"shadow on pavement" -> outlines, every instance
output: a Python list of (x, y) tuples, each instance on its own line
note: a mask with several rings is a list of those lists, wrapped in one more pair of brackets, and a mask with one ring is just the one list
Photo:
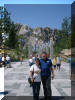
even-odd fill
[(3, 91), (5, 92), (0, 92), (0, 95), (4, 94), (2, 95), (7, 95), (8, 93), (8, 91)]
[[(33, 100), (33, 97), (31, 96), (6, 96), (1, 100)], [(75, 98), (69, 97), (60, 97), (56, 96), (58, 97), (55, 96), (54, 97), (53, 96), (51, 100), (75, 100)], [(40, 100), (44, 100), (43, 97), (40, 97)]]

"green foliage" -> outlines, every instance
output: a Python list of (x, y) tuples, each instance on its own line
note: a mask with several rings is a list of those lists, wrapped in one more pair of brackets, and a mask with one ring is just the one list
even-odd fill
[(70, 20), (67, 18), (66, 17), (63, 21), (62, 26), (62, 30), (58, 32), (60, 33), (57, 34), (57, 40), (54, 47), (54, 52), (57, 56), (63, 49), (67, 49), (71, 48), (71, 36), (70, 31), (71, 33), (71, 26), (70, 28), (71, 25)]
[(10, 31), (11, 23), (10, 15), (6, 9), (5, 7), (4, 10), (4, 20), (3, 18), (4, 22), (4, 30), (6, 34), (7, 32), (7, 35)]
[(25, 53), (23, 54), (25, 54), (25, 58), (28, 58), (28, 45), (26, 45), (25, 49)]
[(38, 53), (35, 51), (34, 50), (32, 54), (35, 55)]
[(54, 52), (56, 53), (60, 53), (63, 49), (67, 49), (71, 48), (71, 40), (69, 39), (71, 39), (70, 35), (68, 41), (67, 38), (62, 38), (54, 47)]
[(10, 48), (15, 48), (17, 42), (17, 38), (15, 28), (14, 23), (12, 23), (10, 28), (9, 39), (9, 43), (8, 44)]
[(4, 44), (6, 47), (9, 47), (9, 39), (7, 39)]
[[(4, 16), (0, 18), (0, 30), (1, 34), (2, 32), (9, 33), (10, 27), (11, 22), (10, 15), (6, 9), (7, 8), (1, 7), (0, 8), (0, 16)], [(4, 9), (4, 10), (3, 11), (3, 9)]]
[(0, 32), (0, 47), (2, 43), (2, 34)]
[(71, 23), (72, 32), (72, 36), (71, 39), (72, 37), (71, 42), (72, 40), (71, 44), (72, 48), (74, 47), (75, 49), (75, 15), (72, 15), (72, 23), (71, 21), (72, 25)]
[[(4, 32), (3, 27), (3, 20), (0, 16), (0, 46), (2, 45), (2, 33)], [(3, 13), (3, 7), (0, 7), (0, 15), (1, 17)]]
[(63, 19), (62, 28), (63, 31), (65, 35), (68, 35), (71, 31), (71, 22), (70, 18), (67, 18), (67, 17)]

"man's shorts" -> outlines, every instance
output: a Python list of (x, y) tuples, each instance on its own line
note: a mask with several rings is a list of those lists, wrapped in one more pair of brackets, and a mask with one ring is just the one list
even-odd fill
[(7, 64), (10, 64), (10, 61), (7, 61)]
[(54, 68), (56, 68), (56, 65), (54, 65)]
[(60, 64), (57, 64), (57, 67), (60, 67)]

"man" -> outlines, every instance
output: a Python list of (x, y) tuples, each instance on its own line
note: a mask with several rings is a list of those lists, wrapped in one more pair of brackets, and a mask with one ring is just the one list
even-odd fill
[(32, 56), (30, 56), (29, 61), (29, 65), (30, 67), (34, 64), (32, 58)]
[(60, 72), (61, 61), (61, 58), (58, 56), (56, 57), (57, 67), (57, 71), (59, 69)]
[(54, 77), (54, 71), (52, 67), (52, 63), (50, 59), (47, 58), (47, 53), (45, 52), (43, 52), (41, 56), (43, 58), (40, 59), (41, 71), (41, 75), (42, 85), (43, 83), (44, 96), (45, 100), (51, 100), (51, 71), (52, 73), (52, 80)]
[(36, 55), (33, 55), (32, 58), (33, 64), (35, 61), (35, 59)]
[(74, 59), (75, 55), (74, 57), (72, 56), (71, 58), (67, 58), (67, 62), (69, 63), (70, 71), (70, 79), (73, 80), (74, 79), (75, 81), (75, 57)]
[(7, 54), (6, 58), (7, 68), (9, 67), (10, 62), (10, 58)]

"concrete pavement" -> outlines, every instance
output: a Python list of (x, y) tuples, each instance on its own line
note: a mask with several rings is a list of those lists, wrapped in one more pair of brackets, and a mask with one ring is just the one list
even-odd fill
[[(12, 68), (5, 68), (4, 73), (4, 80), (5, 78), (4, 83), (4, 90), (7, 91), (8, 91), (7, 97), (8, 96), (32, 96), (32, 88), (30, 87), (29, 86), (28, 80), (27, 80), (29, 76), (29, 69), (28, 60), (25, 60), (21, 66), (20, 62), (13, 62), (12, 64)], [(69, 68), (69, 64), (64, 62), (62, 62), (61, 69), (60, 71), (55, 71), (55, 76), (54, 81), (53, 79), (51, 83), (52, 89), (52, 96), (71, 96), (71, 82), (69, 78), (69, 73), (70, 69)], [(40, 96), (43, 96), (43, 88), (41, 84)]]

